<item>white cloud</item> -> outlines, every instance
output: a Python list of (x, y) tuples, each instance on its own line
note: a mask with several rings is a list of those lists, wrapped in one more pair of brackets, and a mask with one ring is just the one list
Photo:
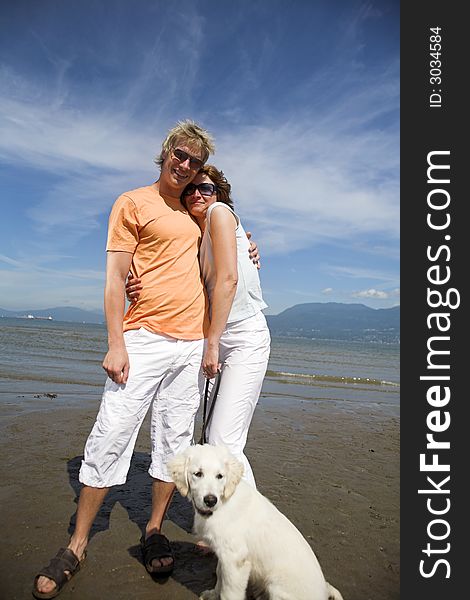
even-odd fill
[(361, 92), (348, 98), (348, 107), (341, 101), (337, 107), (332, 106), (327, 116), (299, 114), (279, 125), (261, 123), (254, 127), (239, 127), (218, 136), (218, 157), (215, 164), (220, 164), (233, 183), (234, 195), (239, 212), (257, 232), (257, 237), (267, 253), (281, 253), (314, 246), (317, 242), (350, 239), (356, 242), (373, 235), (395, 246), (399, 233), (398, 130), (380, 130), (371, 126), (375, 120), (388, 114), (397, 105), (397, 89), (388, 98), (385, 83), (381, 89), (379, 82), (376, 89), (372, 88), (367, 97)]
[(15, 310), (34, 308), (38, 309), (69, 304), (72, 297), (74, 306), (86, 309), (102, 309), (105, 275), (104, 271), (85, 269), (54, 269), (41, 266), (48, 258), (55, 261), (59, 257), (49, 257), (37, 256), (34, 261), (29, 258), (21, 260), (11, 258), (5, 255), (0, 255), (0, 264), (3, 263), (7, 268), (0, 269), (0, 295), (2, 308)]
[(383, 268), (379, 269), (374, 269), (367, 266), (351, 266), (347, 265), (339, 266), (335, 265), (326, 267), (330, 274), (353, 279), (370, 279), (380, 281), (388, 285), (395, 285), (398, 278), (398, 274), (391, 271), (390, 272)]
[(352, 294), (353, 297), (366, 298), (387, 299), (389, 298), (389, 294), (387, 292), (371, 288), (366, 290), (356, 292)]
[[(25, 308), (34, 307), (34, 294), (50, 307), (57, 296), (77, 298), (74, 304), (92, 308), (102, 305), (102, 286), (96, 291), (96, 282), (104, 278), (102, 271), (68, 269), (63, 255), (78, 256), (87, 237), (99, 230), (104, 242), (103, 222), (116, 196), (126, 190), (151, 182), (159, 173), (152, 161), (166, 132), (177, 118), (199, 118), (216, 135), (217, 153), (212, 162), (223, 169), (233, 185), (235, 203), (246, 229), (252, 230), (264, 257), (311, 249), (322, 243), (357, 249), (361, 244), (389, 258), (396, 258), (399, 229), (398, 154), (398, 63), (383, 65), (380, 71), (368, 72), (358, 60), (362, 21), (372, 15), (367, 7), (336, 29), (344, 34), (332, 51), (331, 62), (323, 70), (313, 69), (311, 75), (285, 91), (286, 106), (271, 109), (269, 99), (260, 93), (264, 71), (278, 59), (276, 39), (265, 38), (261, 54), (251, 53), (238, 38), (231, 58), (241, 67), (234, 78), (232, 73), (215, 73), (229, 93), (220, 105), (211, 104), (211, 97), (201, 97), (201, 83), (209, 80), (204, 62), (208, 21), (190, 4), (185, 10), (169, 10), (165, 22), (158, 23), (154, 37), (133, 42), (133, 74), (97, 78), (92, 87), (73, 79), (81, 55), (57, 56), (36, 36), (51, 66), (52, 77), (28, 76), (8, 67), (0, 68), (0, 162), (38, 176), (35, 192), (24, 207), (25, 224), (20, 256), (3, 256), (10, 292), (12, 283)], [(397, 275), (382, 270), (344, 265), (328, 268), (337, 277), (374, 279), (380, 282), (356, 282), (356, 286), (396, 286)], [(105, 74), (119, 68), (117, 51), (101, 57), (92, 43), (86, 53)], [(263, 109), (256, 121), (250, 117), (250, 104), (261, 101)], [(172, 29), (178, 25), (186, 34), (168, 45)], [(95, 281), (94, 289), (80, 287), (84, 275)], [(117, 34), (109, 43), (115, 50), (122, 40)], [(0, 284), (1, 297), (9, 297), (5, 284)], [(65, 272), (49, 268), (63, 262)], [(305, 290), (289, 290), (289, 294), (308, 294)], [(44, 174), (48, 180), (47, 187), (39, 182)], [(349, 70), (339, 71), (342, 59)]]
[(20, 270), (10, 270), (0, 269), (0, 295), (2, 308), (15, 310), (28, 309), (39, 309), (71, 304), (69, 300), (73, 299), (73, 305), (85, 309), (103, 309), (104, 273), (80, 270), (64, 272), (42, 269), (25, 268)]
[[(253, 127), (236, 127), (215, 131), (218, 147), (215, 163), (222, 167), (232, 182), (237, 208), (250, 227), (255, 228), (264, 254), (284, 253), (313, 246), (319, 241), (353, 239), (372, 234), (391, 240), (397, 240), (399, 223), (398, 192), (398, 132), (373, 129), (370, 123), (396, 106), (396, 90), (390, 94), (390, 83), (378, 83), (366, 95), (362, 90), (340, 100), (324, 115), (299, 114), (277, 126), (268, 121)], [(143, 124), (131, 120), (119, 111), (90, 110), (85, 113), (60, 104), (54, 104), (43, 90), (31, 89), (25, 81), (16, 81), (16, 87), (26, 93), (18, 96), (2, 83), (14, 77), (4, 72), (0, 82), (0, 110), (3, 115), (3, 131), (0, 154), (4, 161), (61, 174), (62, 178), (28, 214), (41, 226), (61, 224), (78, 238), (87, 232), (97, 216), (107, 211), (117, 192), (152, 180), (158, 174), (151, 163), (167, 126), (162, 123), (151, 131)]]

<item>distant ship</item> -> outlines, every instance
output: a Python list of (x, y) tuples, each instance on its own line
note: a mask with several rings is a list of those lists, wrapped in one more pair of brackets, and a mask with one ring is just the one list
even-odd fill
[(47, 320), (53, 320), (52, 316), (36, 316), (31, 314), (27, 314), (29, 315), (26, 315), (26, 318), (30, 319)]

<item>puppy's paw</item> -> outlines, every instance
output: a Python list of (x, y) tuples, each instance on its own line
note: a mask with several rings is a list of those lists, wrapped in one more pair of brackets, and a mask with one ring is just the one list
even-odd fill
[(199, 598), (201, 600), (218, 600), (218, 597), (215, 589), (211, 589), (213, 590), (209, 590), (203, 591)]

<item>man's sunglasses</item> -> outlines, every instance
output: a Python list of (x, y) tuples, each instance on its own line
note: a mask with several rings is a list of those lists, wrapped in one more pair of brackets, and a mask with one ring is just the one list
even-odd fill
[(176, 148), (177, 149), (172, 149), (172, 153), (175, 158), (181, 163), (186, 161), (189, 159), (190, 164), (190, 168), (195, 169), (199, 169), (204, 165), (204, 161), (198, 158), (194, 157), (190, 155), (186, 152), (180, 149)]
[(200, 194), (208, 197), (213, 195), (217, 191), (217, 187), (213, 184), (209, 183), (203, 183), (197, 184), (189, 183), (183, 192), (183, 196), (189, 196), (194, 194), (196, 190), (199, 190)]

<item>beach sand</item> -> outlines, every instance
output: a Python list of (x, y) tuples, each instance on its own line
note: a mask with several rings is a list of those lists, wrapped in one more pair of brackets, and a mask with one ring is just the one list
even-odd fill
[[(393, 600), (399, 597), (399, 409), (386, 411), (344, 402), (282, 399), (263, 393), (252, 425), (247, 450), (260, 490), (295, 524), (313, 547), (327, 579), (342, 592), (345, 600)], [(66, 543), (73, 524), (79, 485), (77, 478), (85, 440), (93, 424), (100, 397), (86, 399), (36, 397), (32, 394), (3, 393), (0, 398), (1, 506), (0, 526), (2, 534), (0, 599), (17, 600), (30, 598), (34, 575)], [(216, 557), (201, 555), (195, 548), (196, 538), (191, 535), (192, 514), (189, 502), (176, 494), (163, 529), (173, 543), (176, 556), (176, 569), (166, 581), (154, 581), (142, 567), (139, 539), (149, 513), (151, 498), (151, 483), (148, 474), (148, 429), (145, 424), (140, 432), (127, 483), (111, 491), (93, 529), (87, 557), (82, 569), (63, 590), (59, 598), (86, 600), (143, 599), (180, 600), (197, 598), (201, 591), (214, 585)], [(289, 549), (278, 547), (281, 554)]]

